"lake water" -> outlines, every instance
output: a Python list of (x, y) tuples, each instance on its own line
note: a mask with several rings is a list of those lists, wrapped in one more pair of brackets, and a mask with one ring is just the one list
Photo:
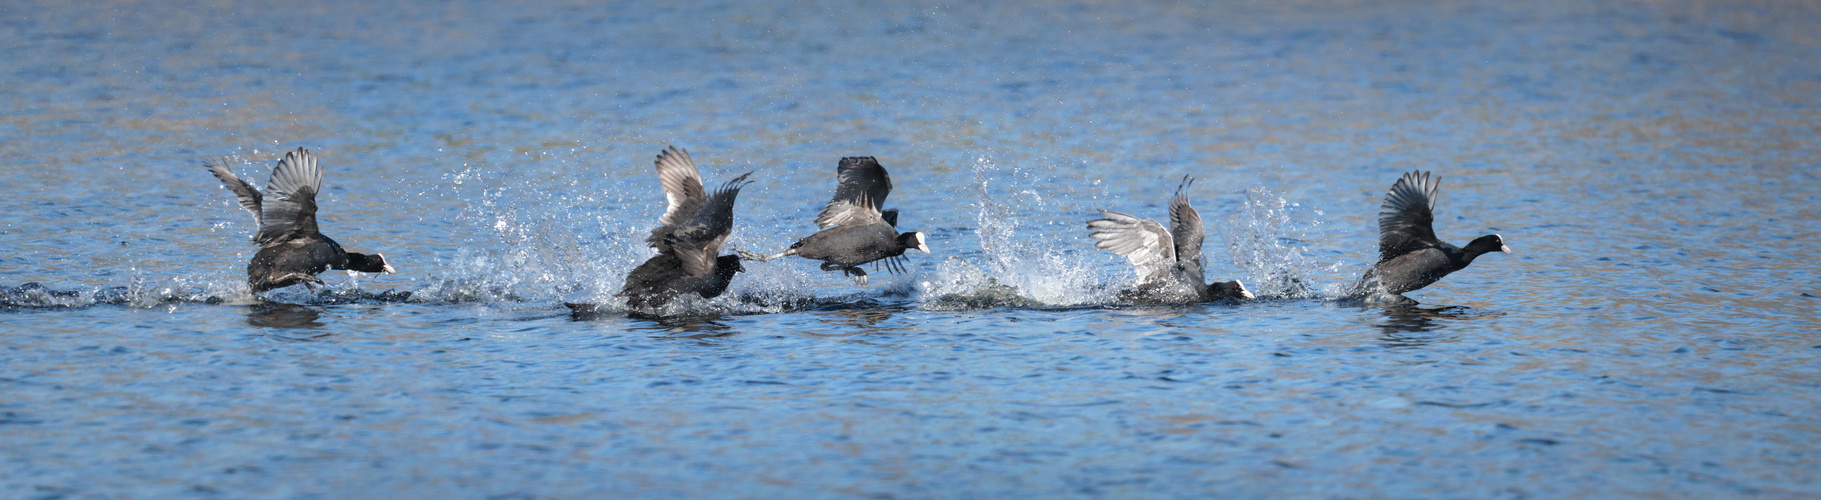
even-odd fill
[[(679, 6), (574, 4), (142, 3), (0, 5), (0, 461), (0, 497), (880, 497), (1814, 497), (1821, 494), (1821, 81), (1821, 10), (1813, 2), (1288, 2), (1195, 6), (1033, 2), (983, 5), (712, 2)], [(572, 318), (561, 302), (607, 296), (648, 252), (641, 239), (664, 208), (650, 159), (670, 144), (690, 149), (710, 185), (754, 169), (728, 248), (776, 251), (811, 233), (840, 156), (875, 155), (892, 172), (902, 228), (926, 230), (934, 254), (910, 254), (908, 275), (877, 274), (862, 288), (799, 258), (747, 266), (727, 294), (678, 319)], [(353, 251), (383, 251), (401, 273), (376, 277), (326, 273), (332, 293), (280, 290), (258, 303), (244, 288), (253, 221), (199, 164), (221, 156), (261, 186), (283, 150), (312, 147), (326, 169), (322, 229)], [(1209, 278), (1242, 280), (1266, 298), (1241, 304), (1121, 307), (1110, 294), (1135, 276), (1123, 259), (1092, 247), (1084, 226), (1098, 207), (1163, 219), (1168, 195), (1185, 173), (1206, 226)], [(1493, 254), (1413, 296), (1420, 307), (1382, 309), (1328, 300), (1376, 259), (1375, 210), (1397, 175), (1418, 168), (1443, 177), (1436, 231), (1452, 243), (1499, 232), (1516, 253)]]

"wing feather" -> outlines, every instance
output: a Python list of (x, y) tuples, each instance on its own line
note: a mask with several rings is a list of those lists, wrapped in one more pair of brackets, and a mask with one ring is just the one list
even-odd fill
[(666, 238), (682, 224), (695, 217), (708, 197), (701, 180), (699, 170), (686, 150), (671, 146), (657, 156), (654, 166), (667, 200), (666, 212), (659, 218), (659, 226), (653, 229), (647, 240), (649, 244), (662, 250), (662, 245)]
[(260, 244), (268, 244), (318, 232), (315, 196), (319, 193), (322, 180), (322, 171), (313, 155), (304, 148), (299, 148), (286, 154), (275, 167), (261, 203), (260, 228), (254, 239)]
[(691, 276), (703, 276), (712, 272), (719, 252), (732, 230), (734, 220), (733, 210), (736, 199), (741, 189), (751, 183), (747, 179), (753, 172), (747, 172), (725, 183), (703, 202), (694, 217), (678, 226), (675, 231), (666, 237), (665, 244), (681, 260), (685, 273)]
[(692, 158), (686, 150), (672, 146), (659, 155), (654, 164), (668, 202), (665, 214), (660, 217), (660, 223), (668, 225), (681, 223), (693, 217), (708, 197), (700, 177), (700, 173)]
[(1428, 172), (1414, 171), (1404, 175), (1390, 188), (1381, 207), (1378, 218), (1379, 222), (1381, 262), (1414, 251), (1441, 245), (1432, 228), (1435, 202), (1439, 194), (1439, 177), (1431, 177)]
[(1192, 264), (1197, 269), (1201, 267), (1202, 246), (1204, 235), (1202, 220), (1198, 212), (1191, 205), (1187, 195), (1187, 189), (1193, 184), (1194, 178), (1186, 176), (1173, 197), (1169, 209), (1171, 220), (1170, 233), (1174, 242), (1175, 257), (1180, 262)]
[[(851, 218), (867, 215), (854, 210), (863, 207), (876, 214), (881, 211), (884, 203), (892, 188), (890, 178), (885, 168), (872, 157), (847, 157), (841, 159), (837, 169), (837, 186), (834, 196), (817, 218), (815, 223), (822, 229), (849, 224)], [(895, 227), (895, 214), (892, 220)]]
[(1139, 269), (1140, 279), (1149, 280), (1168, 273), (1177, 260), (1175, 244), (1169, 231), (1156, 221), (1134, 217), (1126, 214), (1105, 210), (1097, 210), (1105, 218), (1088, 221), (1088, 228), (1094, 231), (1089, 235), (1097, 240), (1096, 247), (1111, 251), (1126, 258)]
[(211, 174), (215, 177), (228, 189), (236, 195), (241, 206), (252, 214), (256, 225), (262, 225), (262, 193), (250, 183), (233, 174), (227, 167), (228, 162), (225, 158), (217, 163), (205, 163), (205, 167), (209, 169)]

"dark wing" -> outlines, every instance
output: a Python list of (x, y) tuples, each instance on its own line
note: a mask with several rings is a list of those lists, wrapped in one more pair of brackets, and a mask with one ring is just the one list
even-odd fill
[(303, 147), (285, 155), (274, 169), (266, 190), (267, 196), (261, 201), (261, 227), (254, 238), (256, 242), (264, 244), (317, 233), (318, 229), (315, 215), (317, 210), (315, 197), (320, 190), (322, 173), (315, 158)]
[(650, 245), (664, 249), (661, 245), (669, 235), (684, 223), (696, 216), (702, 205), (708, 198), (700, 178), (699, 171), (686, 150), (671, 145), (667, 150), (659, 154), (653, 164), (667, 199), (667, 209), (659, 220), (659, 226), (653, 229), (647, 241)]
[(741, 189), (751, 182), (746, 180), (751, 171), (730, 180), (708, 197), (694, 217), (678, 226), (665, 240), (665, 248), (677, 255), (686, 274), (690, 276), (702, 276), (713, 272), (716, 257), (732, 230), (734, 203)]
[(261, 206), (262, 200), (262, 193), (250, 183), (236, 176), (226, 167), (227, 163), (225, 158), (218, 163), (204, 164), (210, 171), (226, 188), (235, 193), (242, 207), (252, 213), (256, 225), (261, 224), (262, 210)]
[(894, 227), (897, 227), (898, 211), (897, 209), (887, 209), (880, 211), (881, 218), (888, 224)]
[(1198, 213), (1191, 205), (1186, 193), (1187, 189), (1193, 182), (1193, 178), (1186, 176), (1173, 197), (1169, 209), (1171, 220), (1170, 233), (1174, 242), (1175, 257), (1179, 261), (1192, 263), (1197, 270), (1201, 265), (1201, 249), (1204, 238), (1202, 221)]
[(1432, 178), (1427, 172), (1413, 171), (1402, 176), (1389, 190), (1379, 212), (1380, 247), (1381, 261), (1389, 260), (1403, 254), (1424, 248), (1435, 247), (1440, 244), (1433, 231), (1433, 209), (1439, 190), (1439, 177)]
[(666, 253), (660, 253), (634, 268), (627, 276), (620, 292), (615, 296), (636, 296), (660, 293), (665, 286), (681, 278), (677, 259), (674, 254)]
[[(837, 187), (834, 196), (816, 220), (816, 224), (822, 229), (847, 224), (850, 218), (861, 214), (850, 212), (853, 208), (864, 205), (873, 212), (879, 212), (892, 187), (888, 172), (872, 157), (849, 157), (841, 159), (837, 172)], [(895, 214), (892, 220), (895, 227)]]
[[(897, 214), (896, 209), (882, 212), (877, 209), (877, 205), (864, 195), (852, 200), (836, 202), (832, 202), (823, 212), (824, 216), (832, 213), (837, 215), (831, 225), (823, 226), (824, 229), (838, 226), (857, 227), (880, 223), (891, 223), (894, 228)], [(890, 215), (890, 221), (887, 220), (887, 211)]]
[(1141, 279), (1150, 279), (1162, 273), (1167, 273), (1175, 264), (1177, 257), (1173, 238), (1163, 226), (1152, 220), (1137, 218), (1126, 214), (1104, 210), (1098, 211), (1105, 218), (1088, 221), (1088, 227), (1094, 231), (1089, 235), (1097, 240), (1096, 247), (1124, 256), (1138, 268)]

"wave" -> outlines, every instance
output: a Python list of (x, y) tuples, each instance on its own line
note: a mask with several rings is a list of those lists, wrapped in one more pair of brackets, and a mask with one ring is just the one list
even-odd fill
[(105, 305), (148, 308), (179, 304), (248, 305), (269, 302), (318, 305), (365, 303), (392, 303), (409, 301), (414, 293), (407, 291), (366, 292), (355, 286), (329, 286), (310, 290), (301, 286), (271, 291), (264, 300), (250, 294), (242, 283), (236, 290), (211, 283), (179, 279), (156, 285), (109, 286), (80, 289), (53, 289), (36, 282), (30, 282), (10, 288), (0, 289), (0, 309), (71, 309)]

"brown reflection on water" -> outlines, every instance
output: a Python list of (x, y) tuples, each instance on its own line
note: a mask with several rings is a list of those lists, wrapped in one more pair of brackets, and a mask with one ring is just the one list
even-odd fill
[(291, 329), (316, 329), (326, 325), (318, 320), (322, 314), (318, 307), (289, 304), (265, 304), (251, 307), (248, 311), (247, 322), (250, 326), (268, 328)]
[(633, 316), (628, 318), (634, 321), (633, 329), (656, 333), (666, 337), (692, 339), (703, 339), (729, 336), (735, 333), (730, 326), (722, 322), (723, 316), (716, 314), (651, 318)]
[(893, 333), (895, 329), (879, 326), (903, 310), (901, 308), (889, 307), (867, 307), (830, 310), (815, 313), (820, 320), (829, 325), (837, 327), (830, 331), (840, 333), (817, 332), (807, 334), (819, 337), (841, 337), (860, 336)]
[(1383, 308), (1384, 320), (1372, 325), (1381, 331), (1380, 342), (1388, 347), (1423, 347), (1439, 342), (1449, 341), (1453, 338), (1442, 331), (1457, 322), (1500, 317), (1504, 313), (1492, 312), (1481, 312), (1465, 306), (1446, 306), (1430, 308), (1413, 305), (1396, 305)]

